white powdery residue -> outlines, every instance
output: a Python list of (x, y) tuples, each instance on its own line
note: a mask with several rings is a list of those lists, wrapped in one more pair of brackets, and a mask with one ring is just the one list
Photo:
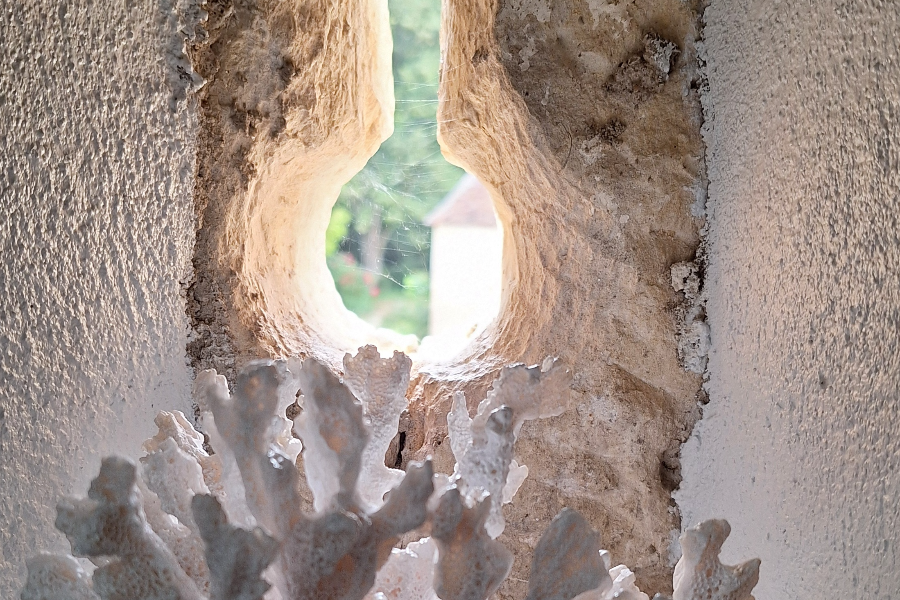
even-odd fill
[(696, 218), (704, 218), (706, 215), (706, 211), (708, 196), (707, 182), (699, 179), (692, 183), (692, 184), (688, 189), (694, 197), (694, 201), (691, 205), (691, 215)]
[(582, 157), (584, 162), (588, 167), (594, 164), (602, 157), (602, 139), (600, 134), (582, 142), (578, 149), (579, 153)]
[(676, 321), (677, 333), (676, 338), (678, 355), (685, 369), (694, 373), (701, 374), (705, 372), (710, 345), (710, 329), (705, 320), (705, 298), (701, 286), (699, 265), (694, 261), (675, 263), (670, 269), (671, 281), (674, 291), (684, 294), (684, 303), (676, 308)]
[(388, 560), (378, 573), (375, 584), (363, 600), (438, 600), (433, 587), (434, 569), (437, 549), (430, 537), (409, 544), (405, 549), (393, 549)]
[(548, 0), (516, 0), (510, 2), (508, 8), (517, 13), (522, 17), (532, 15), (541, 23), (545, 23), (549, 21), (552, 12)]
[(527, 71), (530, 67), (530, 58), (536, 54), (536, 43), (534, 37), (529, 37), (525, 46), (519, 51), (518, 55), (521, 60), (518, 68), (523, 72)]
[(594, 27), (598, 25), (601, 17), (606, 16), (619, 22), (624, 26), (628, 24), (627, 11), (627, 6), (632, 2), (619, 2), (612, 4), (605, 0), (588, 0), (588, 7), (592, 16)]

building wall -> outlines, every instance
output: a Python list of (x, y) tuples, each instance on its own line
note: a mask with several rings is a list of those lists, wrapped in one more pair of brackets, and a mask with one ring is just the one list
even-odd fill
[[(708, 313), (712, 343), (704, 418), (683, 451), (684, 482), (677, 498), (687, 527), (706, 517), (726, 516), (734, 527), (724, 558), (734, 561), (756, 555), (764, 559), (758, 599), (889, 597), (900, 588), (898, 514), (899, 287), (900, 101), (900, 12), (892, 2), (793, 2), (713, 0), (706, 13), (705, 48), (709, 89), (705, 96), (709, 178)], [(83, 493), (103, 454), (136, 454), (158, 408), (189, 408), (190, 373), (184, 362), (188, 337), (181, 283), (189, 278), (194, 229), (191, 195), (196, 118), (178, 99), (185, 94), (179, 30), (190, 31), (190, 18), (159, 2), (111, 3), (99, 7), (53, 1), (7, 3), (0, 25), (7, 60), (0, 62), (0, 290), (0, 597), (15, 597), (27, 556), (40, 549), (66, 549), (65, 540), (51, 532), (56, 500), (63, 493)], [(643, 276), (690, 253), (692, 237), (671, 251), (635, 251), (634, 290), (616, 302), (598, 294), (623, 289), (624, 277), (603, 279), (575, 303), (568, 329), (547, 312), (548, 329), (525, 357), (531, 360), (557, 349), (578, 368), (583, 400), (575, 415), (523, 434), (534, 472), (521, 497), (551, 499), (527, 509), (548, 514), (582, 496), (588, 471), (580, 446), (540, 462), (537, 456), (578, 422), (588, 448), (607, 441), (602, 472), (617, 473), (640, 454), (643, 474), (659, 472), (655, 438), (675, 435), (652, 429), (676, 410), (629, 414), (628, 408), (664, 406), (655, 393), (690, 401), (690, 381), (675, 384), (668, 364), (670, 328), (614, 330), (615, 323), (648, 323), (631, 299), (648, 299)], [(516, 64), (514, 86), (529, 91), (534, 115), (546, 115), (546, 137), (568, 169), (607, 169), (610, 179), (578, 216), (566, 208), (566, 230), (581, 232), (574, 240), (546, 239), (567, 252), (540, 254), (562, 281), (588, 281), (578, 244), (611, 228), (598, 215), (612, 209), (628, 241), (682, 239), (660, 231), (651, 217), (667, 223), (683, 211), (643, 211), (644, 203), (666, 197), (659, 187), (627, 196), (620, 162), (581, 159), (597, 142), (601, 158), (631, 147), (648, 161), (664, 148), (693, 174), (692, 152), (648, 134), (669, 131), (644, 112), (629, 117), (623, 139), (576, 131), (579, 151), (573, 152), (572, 134), (542, 105), (580, 107), (567, 93), (574, 86), (543, 87), (547, 72), (564, 84), (557, 32), (539, 40), (527, 70)], [(585, 87), (584, 110), (607, 106), (594, 97), (610, 74), (604, 71)], [(637, 44), (647, 30), (670, 21), (637, 14), (631, 35)], [(609, 492), (609, 508), (623, 507), (624, 489), (628, 473)], [(656, 115), (673, 115), (668, 96), (648, 96)], [(610, 524), (610, 532), (632, 531), (649, 517)], [(631, 53), (611, 43), (609, 65), (619, 65)], [(657, 281), (654, 307), (670, 304)], [(612, 306), (633, 316), (629, 319), (606, 318)], [(498, 22), (519, 26), (509, 6)], [(555, 14), (541, 21), (549, 31), (559, 24)], [(571, 296), (567, 282), (554, 307)], [(607, 424), (607, 413), (629, 426)], [(632, 371), (627, 388), (614, 385)], [(651, 181), (635, 168), (634, 181)]]
[(757, 600), (804, 598), (895, 598), (900, 590), (900, 322), (900, 12), (895, 2), (780, 2), (714, 0), (706, 11), (704, 36), (709, 88), (704, 98), (709, 171), (708, 316), (712, 339), (707, 389), (711, 400), (683, 453), (684, 481), (677, 499), (687, 527), (709, 517), (727, 517), (733, 528), (723, 556), (731, 561), (758, 556), (763, 560)]
[(430, 270), (429, 331), (431, 335), (465, 336), (475, 326), (484, 327), (495, 317), (499, 309), (501, 285), (502, 232), (498, 227), (481, 227), (442, 225), (433, 227)]
[(195, 118), (176, 98), (183, 97), (185, 80), (178, 77), (179, 52), (178, 15), (157, 1), (99, 3), (50, 1), (4, 2), (0, 26), (4, 59), (0, 63), (0, 308), (0, 598), (18, 598), (26, 558), (41, 550), (68, 550), (64, 537), (53, 530), (56, 502), (62, 494), (84, 494), (102, 456), (112, 454), (137, 455), (141, 442), (153, 431), (153, 417), (160, 408), (190, 409), (190, 374), (184, 359), (188, 328), (180, 282), (189, 275), (194, 226), (191, 190)]

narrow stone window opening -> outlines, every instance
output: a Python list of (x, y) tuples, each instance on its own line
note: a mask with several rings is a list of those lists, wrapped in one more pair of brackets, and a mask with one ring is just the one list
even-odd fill
[[(232, 9), (209, 13), (206, 39), (191, 58), (206, 83), (201, 92), (202, 117), (195, 199), (200, 222), (188, 305), (196, 334), (190, 349), (195, 369), (214, 368), (233, 382), (242, 366), (259, 357), (316, 359), (338, 377), (344, 375), (343, 355), (373, 343), (383, 356), (397, 349), (413, 355), (402, 440), (379, 461), (404, 466), (431, 456), (436, 472), (451, 473), (454, 465), (447, 425), (452, 398), (463, 391), (471, 413), (507, 364), (536, 365), (553, 356), (578, 374), (573, 386), (577, 408), (537, 427), (525, 427), (516, 451), (532, 471), (505, 533), (520, 553), (534, 543), (534, 522), (546, 523), (564, 506), (582, 506), (593, 523), (609, 523), (610, 553), (635, 566), (638, 584), (658, 590), (671, 590), (670, 533), (681, 525), (671, 507), (671, 489), (678, 464), (666, 454), (686, 439), (697, 416), (696, 397), (702, 377), (684, 369), (678, 358), (673, 310), (682, 301), (672, 286), (671, 267), (696, 257), (701, 221), (692, 211), (703, 183), (699, 103), (693, 91), (698, 15), (691, 5), (678, 2), (607, 16), (547, 14), (538, 20), (504, 2), (442, 0), (436, 134), (443, 156), (484, 184), (503, 229), (499, 310), (495, 319), (449, 359), (426, 359), (415, 338), (369, 324), (345, 306), (326, 261), (329, 222), (343, 186), (367, 166), (396, 128), (388, 0), (339, 0), (329, 3), (236, 3)], [(517, 564), (503, 597), (525, 597), (529, 566)]]
[(359, 173), (344, 185), (332, 211), (326, 234), (326, 262), (345, 307), (377, 330), (369, 333), (375, 343), (393, 337), (421, 362), (451, 359), (495, 319), (500, 306), (502, 231), (488, 190), (473, 176), (444, 160), (436, 137), (440, 52), (440, 1), (389, 0), (388, 4), (393, 45), (392, 68), (395, 101), (393, 132)]

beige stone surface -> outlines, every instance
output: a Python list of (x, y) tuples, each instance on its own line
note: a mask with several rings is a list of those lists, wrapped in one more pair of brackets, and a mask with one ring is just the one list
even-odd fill
[[(158, 408), (188, 408), (182, 283), (189, 284), (190, 360), (232, 375), (234, 364), (261, 355), (317, 355), (338, 370), (341, 353), (377, 336), (340, 309), (325, 269), (320, 236), (338, 188), (390, 132), (391, 87), (384, 2), (209, 0), (205, 25), (195, 1), (89, 4), (31, 0), (4, 4), (0, 35), (7, 59), (0, 66), (0, 206), (3, 210), (0, 317), (0, 597), (12, 597), (21, 584), (26, 552), (65, 548), (61, 537), (48, 538), (56, 496), (83, 488), (104, 454), (136, 454)], [(698, 3), (673, 0), (446, 0), (441, 136), (446, 153), (488, 183), (507, 229), (505, 305), (500, 320), (463, 356), (444, 365), (418, 365), (411, 414), (403, 419), (406, 460), (430, 453), (447, 466), (446, 417), (451, 391), (463, 389), (474, 407), (502, 363), (559, 355), (576, 375), (574, 409), (558, 418), (524, 427), (518, 460), (531, 468), (503, 538), (519, 557), (500, 596), (525, 597), (529, 555), (545, 525), (564, 506), (577, 508), (600, 534), (614, 561), (633, 565), (643, 590), (668, 590), (670, 532), (680, 524), (668, 492), (680, 479), (677, 449), (695, 421), (699, 379), (678, 365), (678, 320), (703, 309), (682, 307), (669, 275), (687, 296), (698, 298), (695, 256), (704, 198), (696, 52)], [(731, 518), (735, 533), (723, 550), (726, 560), (758, 555), (779, 574), (763, 567), (759, 598), (816, 593), (881, 597), (897, 589), (896, 490), (897, 272), (897, 10), (888, 2), (711, 2), (706, 14), (707, 108), (713, 214), (710, 234), (711, 406), (689, 446), (681, 505), (690, 522), (713, 515)], [(181, 53), (187, 37), (193, 66), (206, 80), (193, 111), (191, 90), (201, 82)]]
[[(519, 462), (529, 466), (530, 473), (515, 503), (507, 507), (508, 527), (502, 539), (521, 557), (531, 550), (548, 521), (566, 505), (578, 509), (599, 530), (615, 561), (633, 565), (641, 589), (664, 592), (670, 584), (669, 531), (680, 525), (660, 476), (662, 455), (685, 439), (695, 418), (699, 378), (685, 372), (676, 359), (673, 308), (679, 300), (670, 287), (668, 266), (694, 256), (699, 221), (690, 214), (701, 166), (697, 98), (691, 91), (696, 16), (684, 2), (616, 6), (616, 15), (594, 18), (586, 6), (504, 5), (476, 2), (449, 2), (444, 4), (444, 57), (439, 114), (441, 140), (446, 155), (475, 174), (491, 189), (507, 234), (505, 303), (498, 321), (466, 359), (454, 365), (424, 367), (417, 392), (426, 432), (420, 454), (439, 444), (447, 391), (467, 384), (476, 402), (479, 378), (495, 364), (513, 359), (536, 363), (549, 354), (558, 355), (575, 373), (576, 408), (552, 421), (526, 426), (517, 448)], [(667, 76), (653, 62), (657, 35), (681, 48)], [(519, 560), (500, 597), (524, 597), (528, 562)], [(603, 54), (610, 69), (595, 74), (575, 59), (591, 52)], [(530, 48), (527, 70), (516, 59), (518, 42)]]
[[(640, 586), (650, 592), (671, 590), (670, 542), (680, 523), (669, 492), (678, 479), (677, 449), (697, 417), (699, 377), (684, 370), (677, 359), (675, 313), (681, 297), (671, 287), (670, 265), (695, 258), (702, 212), (702, 160), (695, 52), (697, 7), (680, 1), (638, 2), (491, 3), (485, 0), (449, 0), (444, 3), (439, 138), (446, 157), (474, 173), (490, 190), (505, 229), (503, 300), (500, 317), (465, 353), (444, 364), (418, 364), (409, 418), (404, 420), (404, 460), (445, 455), (446, 419), (452, 391), (464, 390), (473, 409), (503, 364), (558, 355), (575, 373), (573, 409), (560, 417), (524, 428), (517, 457), (532, 470), (515, 504), (507, 508), (508, 527), (502, 539), (518, 555), (527, 557), (551, 518), (567, 505), (580, 511), (600, 533), (614, 560), (633, 566)], [(210, 6), (209, 40), (193, 49), (194, 68), (210, 81), (201, 93), (201, 123), (196, 204), (201, 225), (194, 261), (196, 279), (188, 297), (197, 338), (190, 350), (194, 365), (229, 373), (235, 364), (260, 355), (314, 355), (340, 370), (339, 356), (377, 335), (343, 310), (324, 264), (324, 229), (337, 192), (390, 132), (392, 104), (385, 3), (340, 0), (333, 2), (263, 2)], [(517, 561), (500, 597), (525, 597), (528, 560)]]
[(195, 204), (200, 224), (194, 258), (194, 281), (188, 293), (189, 311), (197, 337), (189, 348), (195, 367), (216, 369), (232, 378), (234, 365), (261, 355), (314, 355), (337, 367), (343, 353), (376, 338), (368, 325), (344, 309), (324, 260), (325, 229), (341, 186), (357, 172), (392, 131), (393, 91), (390, 65), (391, 47), (386, 3), (373, 0), (339, 2), (212, 2), (207, 4), (209, 38), (192, 47), (191, 56), (197, 71), (209, 81), (200, 94), (201, 119)]

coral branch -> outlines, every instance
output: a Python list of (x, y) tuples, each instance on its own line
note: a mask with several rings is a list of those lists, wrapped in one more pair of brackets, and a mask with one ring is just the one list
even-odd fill
[[(65, 499), (58, 504), (57, 528), (67, 535), (75, 555), (89, 557), (99, 566), (90, 578), (71, 557), (42, 554), (28, 562), (28, 579), (20, 600), (477, 600), (485, 600), (498, 589), (512, 567), (512, 553), (495, 539), (504, 528), (500, 502), (510, 500), (528, 472), (513, 460), (514, 443), (524, 421), (560, 414), (568, 402), (570, 373), (548, 361), (542, 369), (517, 365), (505, 369), (470, 419), (463, 394), (456, 394), (448, 419), (451, 449), (457, 460), (453, 476), (434, 474), (431, 462), (411, 463), (405, 473), (384, 466), (385, 450), (396, 433), (409, 379), (410, 360), (401, 354), (383, 360), (371, 345), (344, 359), (345, 381), (317, 361), (254, 361), (241, 371), (232, 396), (224, 378), (209, 370), (198, 374), (194, 391), (214, 454), (180, 412), (162, 412), (155, 418), (160, 432), (145, 443), (140, 477), (136, 465), (124, 458), (105, 458), (85, 500)], [(577, 512), (566, 508), (551, 524), (535, 548), (527, 600), (648, 600), (625, 565), (609, 568), (608, 552), (601, 550), (599, 536)], [(730, 528), (725, 521), (708, 521), (682, 535), (683, 555), (675, 570), (675, 600), (752, 600), (751, 591), (758, 579), (758, 559), (735, 567), (722, 566), (717, 557)], [(283, 414), (302, 386), (302, 410), (293, 427), (303, 439), (305, 474), (315, 497), (315, 515), (302, 512), (295, 461), (301, 445)], [(431, 535), (400, 550), (393, 548), (403, 534), (430, 525)]]
[(469, 502), (485, 493), (489, 494), (490, 513), (485, 525), (488, 533), (492, 538), (499, 537), (505, 526), (501, 504), (510, 501), (527, 475), (527, 467), (518, 465), (513, 459), (513, 446), (524, 421), (560, 415), (569, 404), (571, 379), (570, 373), (552, 360), (547, 360), (544, 369), (537, 366), (514, 365), (504, 368), (485, 398), (479, 404), (475, 417), (469, 418), (464, 396), (460, 393), (454, 395), (452, 408), (448, 416), (448, 429), (452, 450), (457, 462), (455, 473), (459, 478), (459, 488)]
[[(374, 583), (378, 569), (389, 558), (392, 547), (403, 533), (421, 526), (427, 518), (426, 504), (433, 491), (431, 463), (413, 464), (378, 511), (369, 514), (359, 488), (364, 449), (373, 437), (363, 418), (363, 407), (349, 388), (318, 362), (308, 358), (303, 364), (300, 375), (304, 404), (304, 411), (296, 420), (296, 428), (305, 445), (304, 463), (319, 515), (312, 519), (300, 518), (292, 529), (283, 549), (283, 562), (292, 569), (286, 574), (291, 599), (361, 600)], [(355, 386), (370, 378), (386, 386), (379, 391), (368, 392), (358, 389), (359, 395), (370, 400), (372, 422), (397, 421), (387, 415), (393, 410), (385, 407), (398, 404), (389, 394), (405, 378), (399, 370), (408, 369), (407, 361), (395, 359), (393, 363), (385, 364), (369, 353), (349, 362)]]
[(505, 523), (502, 515), (501, 502), (511, 462), (513, 458), (513, 448), (515, 440), (513, 418), (513, 410), (505, 406), (493, 410), (482, 427), (478, 427), (473, 420), (472, 438), (461, 457), (457, 457), (456, 473), (460, 476), (459, 486), (469, 500), (487, 493), (486, 503), (489, 508), (489, 513), (485, 524), (487, 532), (492, 538), (496, 538), (503, 530)]
[(143, 472), (144, 477), (138, 476), (136, 483), (141, 494), (144, 512), (147, 523), (174, 555), (180, 567), (194, 582), (200, 592), (206, 594), (209, 588), (209, 574), (206, 563), (203, 557), (203, 543), (192, 516), (190, 520), (193, 529), (183, 524), (178, 518), (162, 509), (159, 497), (147, 487), (144, 481), (147, 472)]
[[(209, 490), (216, 494), (223, 494), (222, 481), (222, 467), (221, 458), (216, 455), (210, 456), (204, 447), (204, 437), (195, 430), (191, 424), (180, 411), (160, 411), (155, 418), (154, 422), (158, 428), (158, 433), (152, 438), (145, 441), (142, 447), (147, 454), (147, 460), (155, 453), (160, 451), (171, 441), (183, 452), (195, 460), (200, 465), (203, 481)], [(149, 464), (146, 459), (141, 459), (141, 463), (145, 468), (143, 472), (145, 479), (149, 476), (147, 468)], [(149, 486), (154, 490), (158, 486)], [(202, 491), (203, 487), (196, 487)], [(202, 380), (202, 374), (198, 379)]]
[(760, 559), (754, 559), (733, 567), (724, 565), (718, 560), (722, 545), (730, 533), (730, 525), (725, 520), (708, 520), (684, 532), (680, 538), (683, 554), (675, 567), (673, 600), (694, 600), (698, 598), (713, 600), (753, 600), (751, 593), (759, 578)]
[(612, 588), (612, 581), (600, 553), (600, 536), (578, 512), (567, 508), (554, 518), (535, 549), (531, 570), (527, 600), (571, 600), (583, 592), (594, 590), (599, 594), (604, 594)]
[(422, 525), (426, 518), (426, 503), (433, 490), (431, 479), (433, 474), (430, 461), (422, 465), (412, 464), (401, 484), (390, 493), (383, 508), (369, 517), (366, 513), (335, 510), (299, 525), (286, 542), (283, 556), (285, 563), (292, 566), (288, 575), (290, 597), (295, 600), (361, 600), (375, 582), (377, 570), (386, 562), (399, 535)]
[(443, 495), (433, 517), (432, 534), (439, 551), (434, 583), (435, 590), (440, 600), (484, 600), (496, 590), (509, 573), (513, 560), (511, 552), (501, 544), (488, 536), (484, 528), (490, 509), (489, 498), (485, 498), (470, 508), (465, 505), (458, 488), (453, 487)]
[(522, 364), (508, 366), (501, 370), (499, 378), (494, 382), (485, 399), (479, 405), (474, 421), (475, 428), (483, 425), (493, 411), (501, 406), (507, 406), (514, 411), (514, 430), (516, 437), (525, 421), (561, 415), (567, 409), (570, 399), (571, 373), (555, 360), (547, 358), (544, 365), (527, 367)]
[(228, 396), (227, 389), (217, 384), (209, 384), (201, 390), (206, 392), (206, 400), (214, 416), (216, 428), (233, 455), (240, 471), (247, 503), (254, 517), (276, 538), (282, 537), (292, 524), (292, 517), (300, 501), (297, 491), (297, 472), (290, 457), (275, 443), (278, 420), (276, 415), (281, 387), (289, 378), (285, 364), (272, 361), (254, 361), (238, 375), (233, 398)]
[(90, 578), (73, 557), (42, 553), (30, 559), (26, 563), (28, 574), (26, 585), (20, 596), (20, 600), (98, 600), (98, 596), (94, 593)]
[(295, 428), (304, 443), (304, 465), (310, 487), (314, 494), (316, 511), (320, 511), (333, 506), (357, 506), (356, 488), (362, 464), (362, 454), (370, 437), (363, 422), (363, 409), (360, 403), (347, 387), (340, 382), (325, 366), (309, 358), (303, 364), (300, 374), (301, 388), (303, 392), (303, 411), (295, 420)]
[(612, 588), (603, 600), (649, 600), (648, 595), (640, 591), (635, 584), (635, 574), (624, 565), (618, 565), (609, 570), (610, 577), (612, 578)]
[(385, 494), (400, 482), (404, 472), (385, 466), (385, 454), (398, 428), (401, 414), (407, 407), (406, 393), (410, 377), (411, 360), (404, 354), (396, 351), (390, 359), (382, 359), (374, 345), (361, 348), (355, 358), (348, 354), (343, 358), (344, 374), (344, 383), (363, 405), (365, 422), (371, 436), (362, 454), (362, 468), (358, 487), (362, 501), (369, 509), (376, 509), (381, 506)]
[(278, 543), (259, 528), (249, 531), (230, 525), (223, 509), (215, 497), (205, 494), (193, 496), (192, 503), (194, 516), (205, 544), (205, 556), (211, 576), (211, 600), (261, 600), (271, 585), (261, 579), (261, 574), (274, 558), (278, 550)]
[(168, 599), (177, 600), (198, 600), (202, 597), (195, 584), (180, 567), (174, 555), (147, 523), (142, 509), (141, 496), (137, 486), (135, 465), (124, 458), (112, 457), (103, 459), (99, 476), (92, 481), (87, 499), (64, 499), (58, 504), (57, 528), (67, 535), (75, 555), (93, 557), (111, 556), (116, 558), (94, 571), (93, 580), (95, 591), (104, 600)]

